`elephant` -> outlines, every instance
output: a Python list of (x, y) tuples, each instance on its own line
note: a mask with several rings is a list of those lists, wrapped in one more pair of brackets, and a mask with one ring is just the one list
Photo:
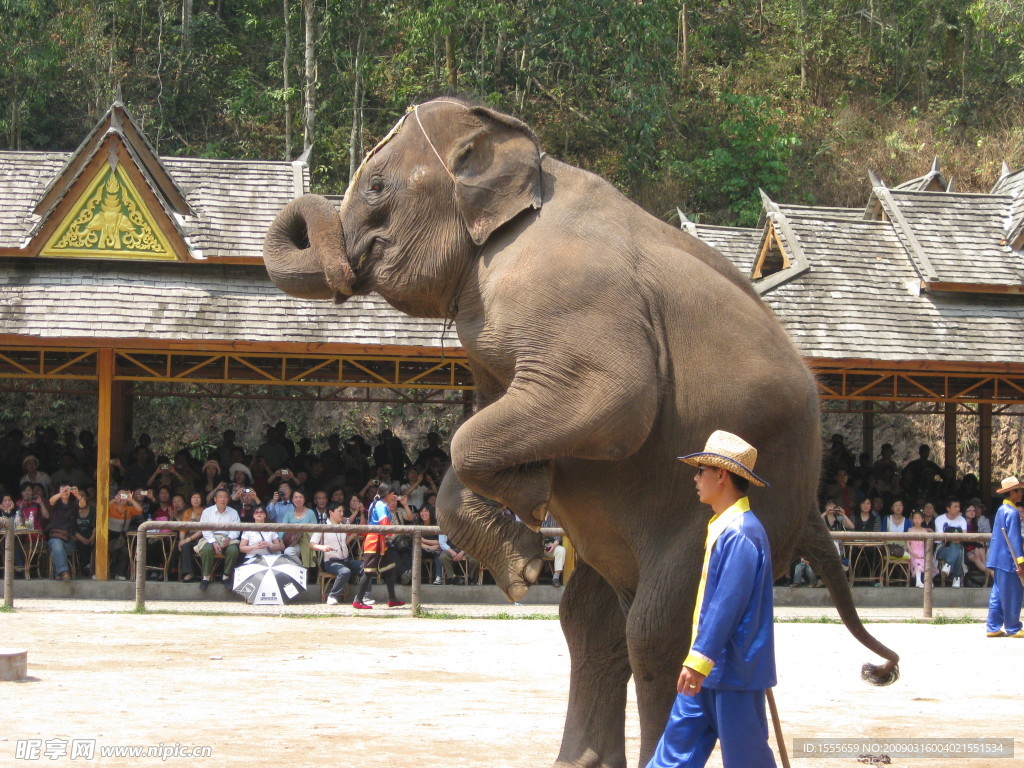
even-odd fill
[(837, 551), (815, 507), (821, 454), (818, 394), (814, 378), (780, 322), (741, 273), (718, 251), (646, 212), (600, 177), (547, 156), (530, 127), (513, 117), (463, 99), (439, 98), (412, 107), (362, 162), (338, 207), (316, 195), (304, 195), (281, 209), (264, 238), (264, 261), (272, 282), (295, 297), (343, 302), (374, 291), (399, 310), (413, 316), (453, 321), (477, 386), (477, 410), (452, 436), (452, 467), (442, 481), (436, 505), (441, 529), (484, 564), (510, 600), (520, 600), (538, 577), (543, 559), (539, 525), (550, 511), (575, 545), (581, 563), (565, 587), (558, 612), (571, 658), (568, 710), (556, 766), (619, 768), (626, 764), (624, 723), (628, 680), (634, 679), (641, 732), (640, 765), (651, 756), (669, 715), (681, 662), (688, 648), (709, 512), (695, 497), (692, 470), (675, 458), (699, 450), (716, 428), (739, 435), (759, 449), (758, 472), (772, 487), (751, 491), (752, 506), (768, 532), (776, 575), (784, 574), (795, 553), (805, 556), (825, 582), (849, 631), (885, 662), (864, 667), (864, 677), (882, 685), (897, 678), (899, 657), (867, 632), (857, 615)]

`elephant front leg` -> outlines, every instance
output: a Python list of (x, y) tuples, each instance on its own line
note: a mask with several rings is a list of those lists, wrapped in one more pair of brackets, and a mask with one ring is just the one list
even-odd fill
[(503, 394), (478, 412), (456, 431), (451, 444), (452, 466), (462, 483), (477, 494), (507, 506), (525, 523), (537, 530), (544, 520), (552, 490), (553, 461), (562, 458), (614, 461), (631, 455), (645, 443), (656, 415), (658, 396), (652, 364), (645, 366), (642, 355), (627, 372), (599, 370), (580, 362), (569, 370), (560, 371), (553, 363), (542, 373), (521, 371)]
[(625, 711), (630, 670), (623, 609), (618, 598), (611, 588), (593, 568), (580, 560), (567, 585), (560, 607), (560, 619), (571, 657), (569, 702), (563, 738), (555, 768), (622, 768), (626, 765), (625, 748)]
[(439, 525), (452, 542), (475, 556), (491, 573), (496, 583), (511, 601), (518, 602), (526, 595), (530, 586), (536, 582), (543, 564), (543, 541), (541, 536), (513, 518), (503, 514), (501, 507), (466, 488), (453, 471), (449, 470), (441, 485), (436, 502)]

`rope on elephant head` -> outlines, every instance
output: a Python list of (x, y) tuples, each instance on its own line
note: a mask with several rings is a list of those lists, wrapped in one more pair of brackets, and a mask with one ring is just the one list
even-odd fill
[[(419, 116), (419, 106), (418, 104), (413, 107), (413, 113), (420, 128), (429, 146), (439, 161), (442, 167), (454, 183), (458, 183), (454, 175), (441, 157), (439, 153), (425, 129)], [(452, 101), (435, 101), (429, 103), (442, 103), (453, 104), (468, 109), (465, 105)]]

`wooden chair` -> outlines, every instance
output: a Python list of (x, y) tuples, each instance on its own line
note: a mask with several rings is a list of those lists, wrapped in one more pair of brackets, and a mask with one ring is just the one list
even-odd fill
[(905, 550), (903, 556), (892, 556), (887, 546), (884, 551), (883, 568), (883, 586), (890, 586), (894, 575), (898, 576), (902, 574), (905, 585), (909, 587), (911, 583), (910, 558), (910, 554)]

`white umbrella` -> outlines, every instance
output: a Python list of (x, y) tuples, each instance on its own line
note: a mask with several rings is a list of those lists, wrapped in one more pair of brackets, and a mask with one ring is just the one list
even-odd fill
[(245, 598), (249, 604), (260, 605), (282, 605), (286, 602), (294, 599), (298, 594), (306, 589), (307, 570), (292, 556), (269, 554), (251, 556), (243, 563), (235, 568), (233, 591)]

